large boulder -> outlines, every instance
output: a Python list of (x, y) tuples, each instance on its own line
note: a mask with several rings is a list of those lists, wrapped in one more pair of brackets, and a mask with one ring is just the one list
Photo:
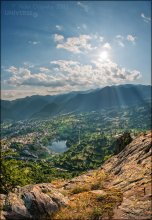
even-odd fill
[(41, 219), (50, 219), (50, 218), (60, 207), (65, 206), (66, 206), (68, 201), (66, 197), (61, 194), (58, 190), (54, 188), (51, 184), (44, 183), (42, 184), (30, 185), (16, 189), (16, 192), (10, 193), (8, 195), (3, 198), (3, 211), (2, 216), (3, 214), (3, 219), (18, 220), (25, 219), (23, 220), (33, 219), (37, 220)]

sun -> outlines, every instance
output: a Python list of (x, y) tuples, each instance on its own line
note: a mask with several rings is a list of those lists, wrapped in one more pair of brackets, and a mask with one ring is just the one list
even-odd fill
[(103, 60), (107, 60), (109, 56), (108, 52), (106, 51), (102, 51), (99, 56), (101, 60), (102, 59)]

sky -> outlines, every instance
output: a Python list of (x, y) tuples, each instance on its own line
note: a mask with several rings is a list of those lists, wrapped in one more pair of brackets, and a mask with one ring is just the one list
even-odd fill
[(1, 26), (1, 99), (14, 99), (38, 94), (41, 95), (52, 95), (74, 91), (81, 91), (100, 88), (105, 86), (130, 83), (133, 84), (151, 84), (151, 5), (150, 1), (37, 1), (19, 1), (2, 1)]

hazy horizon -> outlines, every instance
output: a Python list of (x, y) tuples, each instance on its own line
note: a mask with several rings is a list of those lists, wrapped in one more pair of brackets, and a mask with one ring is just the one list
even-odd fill
[(137, 85), (141, 86), (139, 85), (144, 86), (152, 86), (151, 84), (138, 84), (126, 83), (128, 84), (123, 84), (111, 85), (100, 87), (88, 90), (78, 90), (65, 92), (61, 93), (53, 94), (35, 94), (24, 96), (24, 95), (20, 97), (13, 97), (15, 98), (11, 97), (3, 99), (2, 96), (0, 99), (6, 101), (11, 101), (21, 99), (30, 97), (35, 96), (45, 96), (43, 97), (48, 96), (56, 96), (68, 94), (73, 93), (87, 93), (98, 90), (104, 89), (106, 87), (118, 86), (127, 85), (134, 85), (139, 86)]

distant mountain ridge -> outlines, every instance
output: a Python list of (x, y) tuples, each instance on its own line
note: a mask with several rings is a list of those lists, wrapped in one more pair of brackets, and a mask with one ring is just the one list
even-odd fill
[(134, 105), (146, 103), (151, 100), (151, 85), (140, 85), (124, 84), (126, 85), (111, 86), (107, 86), (103, 88), (89, 91), (87, 92), (73, 92), (66, 94), (56, 95), (52, 96), (50, 95), (44, 96), (36, 95), (29, 97), (18, 99), (11, 101), (1, 100), (1, 119), (4, 120), (8, 119), (17, 120), (21, 120), (35, 118), (42, 118), (49, 117), (60, 114), (64, 114), (72, 112), (79, 112), (98, 111), (103, 109), (116, 108), (126, 107), (130, 107)]

